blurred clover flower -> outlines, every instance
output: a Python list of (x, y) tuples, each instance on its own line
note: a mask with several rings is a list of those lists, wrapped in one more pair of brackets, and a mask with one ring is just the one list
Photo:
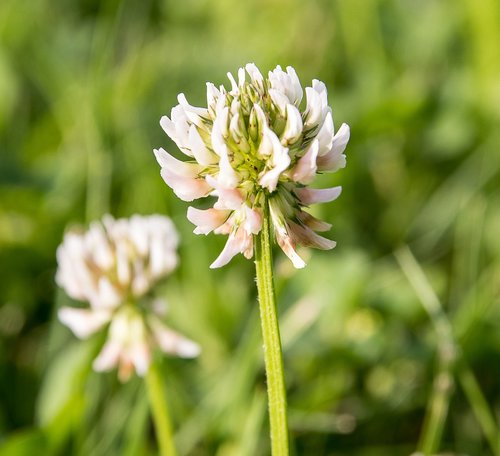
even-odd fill
[(64, 307), (59, 310), (59, 319), (72, 330), (77, 337), (85, 339), (109, 323), (108, 339), (92, 366), (97, 371), (106, 371), (118, 366), (120, 381), (127, 381), (134, 369), (142, 377), (148, 370), (153, 349), (158, 346), (163, 352), (183, 357), (196, 357), (200, 350), (198, 345), (165, 326), (161, 319), (167, 311), (164, 301), (147, 299), (145, 296), (158, 281), (174, 270), (178, 262), (176, 250), (178, 243), (178, 235), (170, 219), (159, 215), (145, 216), (135, 215), (129, 219), (115, 219), (107, 214), (101, 222), (93, 222), (87, 232), (69, 231), (57, 251), (58, 268), (55, 280), (71, 298), (89, 302), (90, 308), (80, 308)]
[(314, 189), (308, 187), (319, 173), (336, 171), (346, 165), (344, 151), (350, 135), (349, 127), (343, 123), (335, 134), (332, 113), (327, 100), (327, 90), (323, 82), (313, 79), (311, 87), (304, 88), (306, 101), (302, 104), (303, 90), (294, 68), (288, 67), (284, 72), (279, 65), (265, 79), (253, 63), (238, 70), (238, 81), (228, 72), (232, 90), (227, 91), (222, 85), (218, 90), (212, 83), (207, 83), (207, 108), (190, 106), (182, 93), (178, 97), (179, 104), (172, 109), (170, 119), (164, 115), (159, 122), (166, 133), (189, 158), (186, 162), (178, 160), (161, 148), (154, 151), (164, 180), (182, 200), (189, 201), (210, 195), (218, 197), (213, 207), (205, 210), (189, 207), (187, 217), (196, 227), (195, 234), (229, 234), (228, 240), (221, 254), (212, 264), (212, 269), (227, 264), (238, 252), (251, 259), (254, 252), (254, 235), (261, 232), (265, 206), (269, 204), (269, 211), (277, 242), (296, 267), (301, 269), (305, 264), (295, 251), (297, 244), (322, 249), (332, 249), (336, 243), (315, 233), (330, 229), (331, 225), (314, 217), (302, 209), (314, 203), (332, 201), (340, 195), (341, 187)]

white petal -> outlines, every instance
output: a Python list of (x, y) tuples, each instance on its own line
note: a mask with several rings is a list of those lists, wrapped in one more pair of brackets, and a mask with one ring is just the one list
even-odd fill
[(148, 371), (151, 360), (151, 350), (145, 342), (141, 342), (132, 345), (129, 349), (129, 356), (135, 368), (136, 373), (141, 377), (145, 375)]
[(278, 181), (282, 173), (287, 169), (290, 164), (290, 158), (288, 154), (288, 149), (281, 146), (278, 140), (277, 144), (276, 141), (273, 148), (273, 163), (274, 167), (260, 176), (259, 183), (261, 186), (267, 188), (271, 193), (276, 189)]
[(115, 248), (116, 270), (117, 278), (120, 284), (124, 287), (128, 287), (131, 278), (131, 274), (129, 261), (128, 250), (126, 240), (116, 240), (115, 243)]
[(263, 77), (261, 73), (257, 67), (254, 63), (250, 63), (245, 66), (246, 70), (250, 76), (253, 83), (254, 84), (262, 88), (263, 86)]
[(176, 254), (166, 245), (164, 236), (159, 233), (154, 233), (151, 238), (151, 242), (149, 258), (149, 271), (152, 278), (155, 279), (159, 278), (170, 272), (177, 262)]
[(108, 239), (101, 223), (97, 222), (92, 222), (86, 236), (86, 240), (89, 242), (90, 246), (89, 250), (92, 252), (93, 259), (97, 266), (107, 271), (113, 265), (114, 261), (113, 253), (110, 247)]
[(321, 104), (321, 100), (319, 94), (314, 89), (310, 87), (306, 87), (305, 91), (306, 91), (307, 106), (306, 109), (306, 118), (304, 124), (306, 128), (311, 128), (317, 125), (321, 116), (322, 109)]
[(279, 111), (282, 116), (286, 116), (286, 108), (287, 106), (290, 102), (289, 98), (282, 92), (279, 90), (272, 88), (268, 90), (269, 95), (270, 95), (273, 102), (275, 104)]
[(229, 107), (224, 107), (221, 111), (217, 113), (216, 119), (214, 121), (211, 136), (212, 147), (213, 147), (215, 153), (219, 155), (219, 156), (224, 153), (224, 147), (227, 147), (225, 142), (225, 138), (227, 138), (229, 130), (228, 131)]
[(97, 308), (101, 308), (112, 309), (116, 307), (121, 303), (123, 298), (120, 292), (110, 281), (107, 277), (101, 277), (98, 282), (98, 294), (95, 301), (90, 303)]
[(58, 318), (63, 324), (70, 328), (73, 333), (79, 338), (84, 339), (96, 332), (106, 324), (111, 319), (111, 313), (107, 311), (101, 310), (82, 309), (66, 307), (63, 307), (58, 310)]
[(319, 189), (301, 188), (295, 189), (295, 192), (299, 198), (301, 202), (305, 205), (311, 205), (309, 204), (328, 202), (335, 200), (340, 194), (342, 190), (342, 187), (339, 186), (331, 188), (323, 189)]
[(196, 234), (207, 234), (222, 225), (227, 219), (230, 213), (230, 210), (219, 210), (212, 208), (206, 210), (202, 210), (192, 207), (188, 207), (187, 217), (190, 222), (196, 225), (194, 232)]
[(334, 137), (331, 150), (323, 156), (318, 158), (317, 162), (318, 168), (320, 171), (334, 172), (341, 168), (345, 167), (346, 163), (346, 157), (343, 153), (349, 140), (350, 134), (349, 126), (344, 122)]
[(189, 143), (188, 138), (189, 124), (184, 110), (182, 106), (178, 105), (172, 109), (171, 114), (172, 120), (165, 116), (160, 119), (160, 124), (165, 132), (177, 145), (186, 155), (191, 156), (193, 155), (187, 147)]
[(213, 164), (217, 162), (217, 156), (210, 151), (209, 151), (202, 139), (195, 125), (191, 125), (189, 132), (189, 139), (193, 155), (197, 162), (205, 166)]
[(154, 149), (154, 153), (157, 161), (163, 169), (169, 169), (171, 173), (181, 176), (190, 178), (195, 177), (199, 173), (202, 168), (198, 165), (194, 163), (188, 163), (177, 159), (171, 155), (162, 148), (158, 149)]
[(334, 126), (331, 111), (328, 111), (323, 124), (316, 138), (318, 139), (319, 143), (319, 151), (318, 155), (320, 156), (324, 155), (329, 152), (332, 146), (334, 138)]
[(308, 149), (305, 155), (299, 159), (297, 163), (291, 171), (291, 178), (296, 182), (304, 184), (308, 184), (313, 181), (316, 176), (317, 167), (316, 162), (317, 157), (319, 148), (318, 140), (316, 138), (311, 144)]
[(207, 106), (210, 108), (215, 108), (215, 106), (219, 97), (221, 96), (221, 92), (217, 89), (213, 83), (208, 82), (206, 83), (207, 89)]
[(233, 169), (229, 160), (229, 151), (228, 147), (224, 144), (220, 149), (219, 172), (217, 180), (218, 180), (219, 184), (225, 188), (235, 188), (239, 182), (239, 178), (234, 169)]
[(302, 118), (300, 113), (298, 109), (293, 105), (287, 103), (286, 110), (286, 117), (287, 117), (285, 129), (282, 136), (282, 140), (285, 145), (293, 143), (297, 141), (301, 136), (303, 128)]
[(310, 87), (306, 88), (306, 97), (307, 101), (305, 127), (311, 128), (321, 124), (324, 120), (326, 115), (329, 110), (327, 102), (327, 92), (325, 84), (322, 82), (317, 80), (313, 80), (312, 88)]
[(297, 106), (299, 105), (302, 99), (303, 93), (302, 87), (299, 79), (296, 73), (294, 68), (290, 66), (287, 66), (288, 81), (289, 91), (290, 95), (289, 96), (290, 100)]
[(185, 115), (190, 122), (196, 125), (201, 128), (205, 128), (202, 119), (204, 117), (208, 117), (208, 112), (207, 108), (195, 107), (189, 104), (184, 94), (180, 93), (177, 98), (179, 103), (184, 110)]
[(227, 76), (230, 81), (232, 88), (231, 87), (231, 92), (235, 94), (238, 93), (238, 85), (235, 79), (231, 73), (229, 72), (228, 71)]
[[(152, 220), (150, 220), (138, 215), (133, 215), (130, 220), (129, 225), (129, 235), (134, 244), (134, 248), (135, 247), (141, 256), (147, 256), (149, 248), (149, 241), (148, 230), (149, 226), (148, 222)], [(123, 282), (120, 280), (121, 284)]]

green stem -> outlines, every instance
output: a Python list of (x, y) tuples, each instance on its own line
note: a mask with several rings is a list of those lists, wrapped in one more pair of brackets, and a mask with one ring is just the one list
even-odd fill
[(462, 360), (459, 364), (458, 379), (470, 403), (478, 421), (481, 426), (492, 451), (495, 456), (500, 456), (500, 440), (498, 437), (498, 431), (494, 416), (489, 407), (486, 399), (480, 387), (476, 378), (468, 365)]
[(283, 362), (273, 279), (269, 210), (266, 202), (264, 209), (262, 230), (256, 238), (255, 256), (261, 323), (264, 347), (264, 355), (267, 383), (268, 400), (272, 454), (274, 456), (289, 456), (286, 392), (285, 386)]
[(167, 403), (161, 373), (157, 364), (153, 362), (151, 365), (145, 378), (147, 387), (148, 395), (160, 451), (159, 454), (162, 456), (177, 456), (173, 439), (172, 427), (170, 421)]

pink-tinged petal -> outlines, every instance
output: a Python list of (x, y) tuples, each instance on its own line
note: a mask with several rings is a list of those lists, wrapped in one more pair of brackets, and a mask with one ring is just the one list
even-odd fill
[(334, 172), (346, 166), (346, 158), (343, 153), (350, 138), (350, 130), (348, 125), (344, 123), (334, 136), (332, 146), (329, 152), (322, 157), (318, 157), (317, 161), (318, 169), (321, 171)]
[(148, 371), (151, 360), (151, 351), (148, 345), (144, 342), (138, 342), (129, 347), (129, 356), (131, 361), (135, 368), (136, 373), (141, 377), (145, 375)]
[(248, 234), (257, 234), (261, 231), (262, 227), (262, 216), (259, 210), (251, 209), (251, 208), (246, 205), (243, 206), (245, 213), (245, 220), (243, 226)]
[(227, 188), (224, 186), (216, 179), (212, 176), (208, 175), (205, 178), (208, 184), (215, 189), (215, 195), (218, 196), (218, 201), (214, 204), (214, 208), (220, 210), (235, 210), (239, 209), (244, 200), (244, 199), (239, 189), (235, 188)]
[(103, 310), (101, 311), (96, 310), (72, 308), (68, 307), (63, 307), (58, 310), (58, 317), (60, 321), (70, 329), (75, 335), (77, 337), (81, 339), (85, 339), (99, 330), (111, 319), (111, 313)]
[(217, 157), (213, 152), (209, 151), (202, 139), (195, 125), (191, 125), (189, 132), (189, 138), (192, 152), (194, 157), (198, 163), (205, 166), (215, 164), (217, 161)]
[(282, 235), (277, 235), (277, 240), (278, 244), (282, 250), (291, 261), (295, 268), (300, 269), (304, 268), (306, 264), (302, 259), (297, 253), (294, 245), (290, 237), (285, 233), (280, 234)]
[(220, 210), (235, 210), (239, 209), (244, 200), (241, 193), (238, 189), (222, 189), (217, 190), (218, 199), (216, 203), (214, 204), (214, 208)]
[(170, 173), (183, 177), (192, 178), (196, 177), (198, 175), (202, 168), (200, 165), (193, 163), (188, 163), (177, 159), (171, 155), (166, 152), (163, 148), (158, 149), (154, 149), (154, 153), (156, 158), (162, 169), (168, 169)]
[(288, 222), (289, 230), (290, 235), (295, 242), (302, 245), (306, 247), (312, 247), (324, 250), (330, 250), (336, 246), (336, 242), (325, 238), (319, 235), (309, 228), (305, 226), (302, 226), (293, 222)]
[(188, 202), (208, 195), (212, 190), (209, 184), (203, 179), (190, 178), (177, 175), (167, 168), (163, 168), (161, 171), (161, 175), (167, 185), (169, 185), (177, 196), (181, 199)]
[(331, 224), (318, 219), (310, 214), (304, 211), (299, 211), (296, 215), (299, 220), (305, 225), (312, 229), (312, 230), (321, 232), (330, 230), (332, 226)]
[(194, 230), (194, 234), (204, 234), (206, 235), (223, 224), (224, 224), (229, 216), (230, 212), (229, 210), (219, 210), (212, 208), (206, 210), (202, 210), (192, 207), (188, 207), (187, 216), (188, 220), (196, 226)]
[(350, 128), (347, 124), (343, 123), (335, 135), (333, 139), (332, 149), (338, 154), (343, 153), (350, 138)]
[(311, 144), (303, 157), (301, 157), (290, 173), (293, 180), (300, 183), (304, 184), (308, 184), (313, 181), (316, 176), (317, 167), (316, 166), (316, 161), (319, 149), (319, 144), (316, 138)]
[(303, 124), (301, 115), (299, 110), (295, 106), (291, 104), (287, 104), (286, 109), (286, 123), (284, 131), (282, 135), (282, 141), (285, 146), (293, 143), (297, 141), (301, 136), (303, 128)]
[(160, 349), (165, 353), (175, 355), (184, 358), (195, 358), (200, 354), (201, 350), (199, 345), (167, 327), (156, 318), (151, 320), (151, 325), (155, 339)]
[(225, 246), (218, 258), (210, 265), (211, 270), (212, 269), (221, 267), (227, 264), (233, 257), (239, 253), (243, 253), (248, 247), (248, 237), (252, 236), (245, 236), (244, 231), (240, 228), (235, 233), (231, 233), (229, 236)]
[(273, 224), (275, 234), (278, 244), (283, 251), (292, 262), (294, 266), (298, 269), (305, 267), (305, 263), (295, 250), (295, 244), (289, 235), (286, 224), (283, 219), (283, 215), (278, 205), (271, 200), (269, 205), (271, 220)]
[(132, 359), (127, 351), (122, 353), (118, 362), (118, 378), (121, 383), (125, 383), (129, 380), (132, 375), (134, 371), (134, 365)]
[(302, 204), (307, 205), (318, 203), (329, 202), (334, 200), (341, 194), (342, 188), (341, 186), (331, 188), (323, 189), (319, 189), (301, 188), (295, 189), (295, 192)]
[(93, 363), (93, 369), (98, 372), (108, 371), (114, 368), (118, 363), (122, 350), (122, 346), (117, 342), (112, 340), (108, 340), (103, 347), (101, 351)]

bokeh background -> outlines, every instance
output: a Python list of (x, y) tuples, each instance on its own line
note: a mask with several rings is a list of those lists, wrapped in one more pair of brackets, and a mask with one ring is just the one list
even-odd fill
[(499, 454), (500, 368), (500, 3), (496, 0), (253, 0), (236, 2), (228, 0), (0, 0), (0, 455), (154, 455), (156, 449), (143, 384), (138, 378), (120, 386), (115, 373), (99, 375), (89, 369), (103, 339), (98, 337), (82, 343), (55, 319), (56, 309), (69, 300), (55, 287), (55, 250), (68, 226), (87, 223), (107, 212), (119, 217), (157, 212), (171, 216), (182, 234), (182, 265), (157, 292), (170, 302), (169, 323), (203, 345), (203, 355), (196, 361), (164, 359), (166, 382), (180, 455), (252, 456), (269, 454), (266, 396), (252, 262), (239, 257), (221, 271), (207, 269), (226, 241), (221, 236), (195, 236), (185, 217), (187, 204), (177, 200), (161, 179), (152, 152), (153, 146), (176, 150), (157, 123), (176, 103), (176, 95), (183, 91), (193, 105), (205, 104), (205, 81), (228, 84), (225, 73), (253, 61), (266, 73), (278, 64), (294, 66), (305, 87), (314, 77), (326, 82), (337, 126), (346, 121), (351, 127), (347, 169), (318, 179), (318, 186), (343, 185), (344, 191), (338, 201), (313, 208), (315, 214), (333, 223), (331, 235), (339, 244), (333, 252), (308, 252), (308, 268), (296, 272), (281, 252), (276, 252), (276, 272), (290, 409), (290, 425), (296, 455), (404, 456), (426, 447), (436, 453), (474, 456)]

